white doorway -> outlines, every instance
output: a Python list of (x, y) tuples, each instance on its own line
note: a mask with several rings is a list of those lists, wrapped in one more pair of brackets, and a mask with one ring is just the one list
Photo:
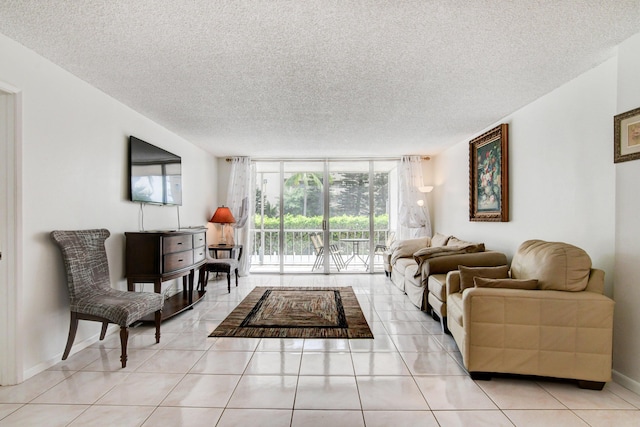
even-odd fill
[(20, 267), (21, 263), (20, 246), (21, 227), (20, 192), (19, 172), (20, 168), (20, 130), (21, 122), (20, 105), (21, 95), (17, 89), (0, 82), (0, 255), (0, 348), (4, 349), (0, 353), (0, 385), (17, 384), (23, 380), (22, 357), (22, 343), (17, 332), (17, 321), (21, 308), (20, 304), (21, 286)]

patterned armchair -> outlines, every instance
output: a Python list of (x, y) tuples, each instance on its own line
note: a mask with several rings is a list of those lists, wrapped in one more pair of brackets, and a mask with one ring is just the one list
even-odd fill
[(62, 360), (66, 360), (70, 352), (77, 330), (78, 320), (86, 320), (102, 322), (100, 340), (104, 339), (108, 324), (112, 323), (120, 325), (120, 337), (122, 350), (121, 357), (122, 368), (126, 368), (127, 356), (127, 345), (130, 325), (147, 315), (155, 312), (156, 343), (160, 342), (160, 332), (161, 312), (164, 302), (163, 295), (154, 293), (121, 291), (111, 288), (107, 256), (104, 242), (111, 234), (105, 229), (75, 231), (54, 231), (50, 234), (61, 250), (67, 275), (67, 282), (69, 291), (71, 316), (69, 334)]

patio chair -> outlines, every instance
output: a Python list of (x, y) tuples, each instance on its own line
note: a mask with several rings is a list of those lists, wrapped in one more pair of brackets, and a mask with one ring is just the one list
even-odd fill
[(129, 326), (149, 314), (154, 313), (156, 343), (160, 342), (160, 332), (161, 312), (164, 302), (164, 295), (155, 293), (122, 291), (111, 288), (107, 256), (104, 243), (111, 233), (105, 229), (74, 231), (53, 231), (51, 235), (61, 251), (66, 271), (70, 302), (71, 319), (68, 338), (62, 360), (66, 360), (69, 354), (75, 338), (79, 320), (86, 320), (102, 322), (100, 340), (104, 340), (109, 322), (120, 326), (121, 356), (122, 369), (126, 367)]
[[(322, 236), (316, 233), (312, 233), (314, 234), (310, 234), (310, 238), (316, 252), (316, 258), (312, 270), (313, 271), (319, 268), (323, 265), (325, 252), (324, 249), (324, 245)], [(342, 258), (342, 254), (340, 249), (334, 243), (329, 246), (330, 250), (330, 254), (338, 271), (345, 268), (345, 264)]]
[(384, 252), (389, 248), (391, 244), (395, 239), (395, 232), (391, 231), (389, 233), (385, 243), (380, 243), (376, 244), (374, 251), (375, 256), (376, 255), (383, 255)]
[[(382, 257), (384, 263), (384, 255), (385, 251), (389, 248), (395, 239), (395, 231), (390, 231), (384, 243), (377, 243), (375, 247), (373, 255)], [(385, 275), (389, 276), (389, 272), (385, 269)], [(369, 257), (367, 257), (367, 262), (369, 262)]]

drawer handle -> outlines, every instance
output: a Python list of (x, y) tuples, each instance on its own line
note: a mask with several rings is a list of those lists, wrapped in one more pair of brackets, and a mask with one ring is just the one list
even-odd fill
[(182, 242), (178, 242), (177, 245), (182, 245)]
[(179, 259), (178, 262), (183, 262), (183, 259)]

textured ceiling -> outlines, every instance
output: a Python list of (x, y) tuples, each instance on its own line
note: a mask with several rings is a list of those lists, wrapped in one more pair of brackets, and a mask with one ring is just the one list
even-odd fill
[(495, 0), (383, 1), (312, 0), (272, 1), (187, 0), (0, 0), (0, 32), (33, 50), (177, 134), (217, 155), (250, 155), (256, 157), (376, 157), (409, 154), (433, 154), (470, 136), (614, 55), (616, 45), (640, 30), (640, 0)]

